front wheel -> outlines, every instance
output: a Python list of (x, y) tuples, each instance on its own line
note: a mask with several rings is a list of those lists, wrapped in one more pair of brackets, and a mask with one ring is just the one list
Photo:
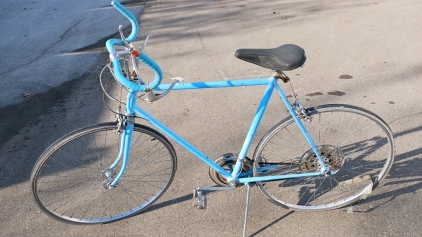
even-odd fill
[(120, 152), (121, 134), (116, 132), (117, 128), (116, 123), (106, 123), (84, 128), (68, 134), (51, 145), (40, 157), (36, 163), (31, 174), (30, 183), (34, 198), (42, 210), (51, 216), (65, 222), (86, 224), (105, 223), (122, 219), (138, 213), (147, 208), (162, 195), (173, 180), (176, 169), (176, 154), (173, 148), (166, 138), (154, 130), (145, 126), (135, 124), (132, 137), (132, 141), (127, 168), (115, 188), (109, 189), (108, 184), (108, 178), (114, 178), (120, 170), (122, 161), (113, 169), (108, 168), (114, 163)]
[[(375, 114), (358, 107), (347, 105), (325, 105), (307, 109), (307, 113), (311, 118), (310, 122), (301, 120), (316, 144), (318, 150), (325, 163), (329, 166), (333, 174), (324, 176), (308, 177), (256, 183), (265, 197), (274, 203), (295, 210), (324, 210), (338, 208), (355, 202), (367, 196), (387, 175), (393, 163), (394, 157), (394, 145), (392, 132), (387, 124)], [(317, 172), (320, 167), (315, 154), (308, 144), (291, 116), (290, 116), (273, 127), (261, 140), (254, 153), (254, 176), (263, 176), (293, 174), (301, 174), (309, 172)]]

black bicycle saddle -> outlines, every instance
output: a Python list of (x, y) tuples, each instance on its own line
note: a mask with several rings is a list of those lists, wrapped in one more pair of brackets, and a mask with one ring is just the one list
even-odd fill
[(262, 67), (275, 70), (283, 71), (292, 70), (302, 66), (306, 60), (305, 50), (296, 45), (292, 44), (286, 44), (279, 47), (271, 49), (238, 49), (235, 53), (235, 57), (251, 63), (253, 63)]

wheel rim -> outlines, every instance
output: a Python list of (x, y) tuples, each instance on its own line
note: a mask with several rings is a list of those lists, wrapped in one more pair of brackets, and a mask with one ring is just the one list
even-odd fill
[[(333, 209), (346, 205), (365, 197), (373, 190), (386, 175), (391, 167), (394, 156), (394, 147), (391, 131), (385, 123), (375, 115), (355, 107), (343, 105), (339, 106), (328, 106), (311, 109), (309, 114), (313, 117), (313, 122), (321, 124), (322, 129), (313, 124), (305, 123), (317, 145), (318, 149), (327, 151), (331, 150), (336, 152), (333, 157), (322, 155), (324, 162), (334, 169), (333, 175), (286, 180), (263, 183), (258, 183), (259, 190), (271, 201), (283, 206), (297, 210), (310, 210)], [(297, 163), (289, 166), (278, 167), (272, 171), (272, 175), (278, 174), (315, 172), (319, 168), (315, 159), (315, 155), (308, 145), (302, 147), (305, 152), (298, 155), (302, 142), (296, 135), (292, 142), (287, 141), (287, 137), (292, 137), (296, 130), (294, 121), (290, 118), (282, 121), (266, 134), (258, 146), (254, 156), (255, 160), (263, 160), (270, 163), (281, 157), (292, 157), (290, 162), (295, 158)], [(263, 176), (267, 174), (256, 172), (261, 162), (255, 161), (254, 165), (254, 176)], [(342, 135), (340, 128), (348, 132), (349, 136)], [(328, 115), (332, 116), (336, 120), (327, 122)], [(286, 152), (279, 152), (281, 146)]]
[[(39, 205), (48, 214), (63, 221), (90, 224), (110, 222), (118, 220), (134, 215), (149, 206), (161, 196), (167, 188), (174, 177), (175, 167), (175, 155), (174, 151), (167, 141), (153, 132), (135, 127), (131, 148), (131, 155), (127, 169), (116, 187), (110, 189), (106, 183), (108, 177), (114, 177), (120, 165), (114, 170), (106, 168), (116, 159), (118, 152), (118, 147), (108, 145), (119, 144), (120, 138), (113, 132), (118, 128), (114, 125), (95, 127), (73, 133), (50, 147), (41, 157), (42, 158), (31, 176), (34, 196)], [(156, 149), (152, 152), (142, 151), (143, 147)], [(115, 138), (103, 139), (111, 136)], [(95, 152), (87, 148), (94, 148)], [(72, 160), (75, 156), (78, 159)]]

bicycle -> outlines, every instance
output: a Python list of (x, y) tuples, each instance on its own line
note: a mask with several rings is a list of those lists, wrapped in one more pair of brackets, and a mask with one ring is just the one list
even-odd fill
[[(245, 236), (251, 184), (255, 184), (268, 200), (289, 209), (302, 211), (327, 210), (347, 206), (367, 197), (387, 175), (393, 163), (395, 150), (392, 131), (380, 117), (369, 111), (352, 105), (334, 104), (305, 108), (293, 90), (294, 102), (290, 102), (278, 82), (290, 82), (290, 78), (283, 72), (302, 67), (306, 59), (305, 51), (300, 46), (289, 44), (273, 49), (238, 49), (235, 57), (272, 70), (272, 77), (251, 79), (182, 83), (182, 78), (175, 78), (172, 84), (161, 84), (163, 74), (158, 64), (142, 52), (147, 42), (148, 37), (141, 48), (135, 48), (132, 44), (138, 33), (138, 23), (135, 17), (117, 1), (112, 1), (112, 5), (131, 21), (132, 33), (126, 39), (119, 25), (120, 39), (109, 39), (105, 45), (110, 54), (110, 63), (105, 67), (110, 69), (111, 79), (102, 87), (106, 96), (126, 106), (123, 113), (120, 108), (116, 113), (117, 122), (99, 124), (79, 129), (57, 140), (41, 154), (31, 173), (30, 184), (35, 201), (43, 211), (53, 218), (69, 223), (91, 224), (112, 222), (138, 214), (150, 206), (167, 190), (175, 175), (177, 164), (176, 152), (167, 137), (175, 141), (209, 166), (209, 175), (218, 186), (196, 188), (193, 193), (195, 207), (204, 208), (204, 192), (212, 190), (231, 190), (243, 185), (247, 186), (247, 198), (243, 232)], [(239, 154), (226, 153), (214, 161), (139, 107), (136, 103), (138, 98), (144, 96), (146, 101), (153, 102), (165, 96), (172, 90), (192, 90), (239, 87), (246, 86), (267, 86)], [(246, 157), (273, 91), (277, 92), (290, 114), (269, 130), (259, 142), (251, 159)], [(136, 59), (148, 66), (155, 74), (154, 80), (148, 84), (143, 81), (137, 68)], [(127, 90), (126, 102), (109, 94), (109, 87), (117, 82)], [(142, 118), (157, 129), (136, 123), (134, 118)], [(115, 46), (125, 47), (116, 51)], [(156, 91), (164, 91), (161, 95)]]

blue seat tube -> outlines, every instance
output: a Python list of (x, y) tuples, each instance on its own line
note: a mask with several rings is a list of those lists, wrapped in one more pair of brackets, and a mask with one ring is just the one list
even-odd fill
[(239, 154), (239, 156), (232, 173), (231, 176), (234, 177), (238, 177), (240, 173), (243, 163), (244, 160), (252, 142), (261, 121), (270, 99), (273, 91), (274, 89), (274, 84), (275, 78), (271, 78), (273, 79), (268, 79), (268, 83), (265, 91), (263, 96), (248, 132), (241, 150)]

